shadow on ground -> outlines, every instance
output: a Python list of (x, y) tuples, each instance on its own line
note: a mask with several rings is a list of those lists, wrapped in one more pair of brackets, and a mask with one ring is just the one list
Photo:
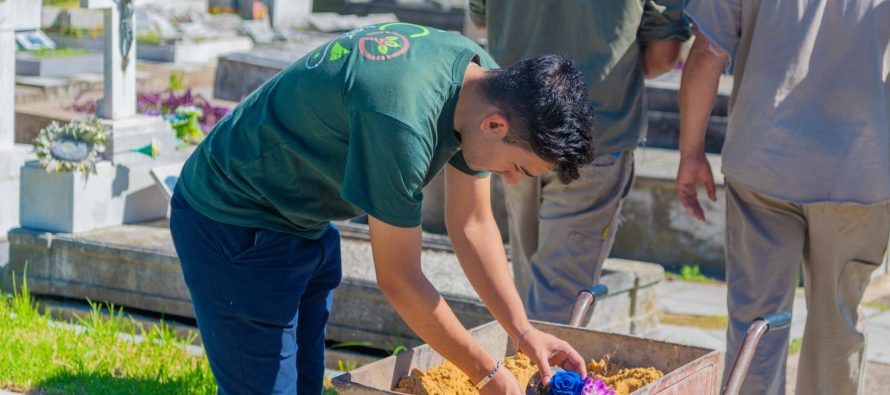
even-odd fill
[(198, 379), (186, 377), (175, 381), (163, 382), (149, 378), (132, 378), (116, 377), (109, 374), (64, 372), (37, 383), (25, 394), (34, 395), (90, 395), (94, 394), (111, 395), (123, 395), (138, 394), (142, 395), (193, 394), (212, 394), (216, 392), (216, 388), (195, 388)]

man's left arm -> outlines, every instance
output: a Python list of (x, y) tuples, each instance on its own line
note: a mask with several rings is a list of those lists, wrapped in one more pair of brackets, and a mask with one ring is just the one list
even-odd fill
[(677, 62), (681, 43), (691, 37), (691, 30), (689, 21), (684, 14), (683, 9), (687, 0), (645, 0), (644, 5), (644, 12), (638, 33), (638, 37), (643, 53), (643, 70), (646, 78), (654, 78), (670, 70)]
[(585, 373), (584, 359), (567, 343), (548, 334), (534, 330), (524, 333), (532, 327), (528, 319), (509, 270), (501, 236), (491, 210), (490, 195), (490, 177), (477, 177), (467, 174), (448, 164), (445, 169), (446, 187), (446, 201), (445, 208), (446, 226), (456, 254), (465, 273), (472, 285), (498, 322), (502, 325), (516, 344), (522, 335), (521, 351), (537, 363), (543, 375), (549, 375), (549, 365), (556, 365), (581, 373)]

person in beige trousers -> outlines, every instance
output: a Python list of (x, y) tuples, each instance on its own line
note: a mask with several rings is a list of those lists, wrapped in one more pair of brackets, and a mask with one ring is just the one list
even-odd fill
[(644, 79), (656, 77), (670, 70), (677, 62), (680, 46), (691, 34), (689, 22), (682, 13), (686, 0), (646, 0), (626, 1), (604, 0), (567, 1), (533, 0), (468, 0), (470, 17), (478, 27), (487, 29), (489, 52), (498, 63), (505, 64), (547, 53), (558, 53), (577, 60), (589, 87), (589, 99), (595, 115), (596, 158), (581, 170), (580, 180), (564, 186), (554, 172), (547, 172), (538, 177), (529, 177), (504, 189), (509, 218), (509, 234), (514, 280), (531, 319), (568, 323), (578, 291), (592, 287), (599, 282), (603, 265), (614, 243), (622, 205), (630, 190), (634, 177), (634, 150), (645, 137), (647, 125)]
[[(681, 161), (677, 179), (678, 198), (691, 216), (705, 221), (695, 187), (703, 184), (711, 201), (716, 197), (711, 168), (704, 156), (704, 135), (721, 72), (731, 65), (734, 79), (722, 168), (726, 182), (726, 268), (730, 322), (727, 334), (727, 362), (735, 359), (749, 323), (762, 314), (791, 309), (801, 267), (808, 311), (796, 384), (797, 394), (852, 394), (864, 392), (865, 338), (857, 309), (872, 274), (885, 255), (890, 229), (890, 27), (890, 0), (691, 0), (686, 10), (698, 29), (682, 78), (680, 92), (681, 130), (680, 141)], [(789, 333), (787, 329), (763, 336), (741, 392), (747, 394), (784, 394)]]

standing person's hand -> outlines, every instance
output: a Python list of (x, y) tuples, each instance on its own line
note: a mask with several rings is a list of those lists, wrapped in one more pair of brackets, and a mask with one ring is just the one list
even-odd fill
[(712, 202), (716, 202), (716, 191), (714, 183), (712, 170), (704, 154), (698, 155), (681, 156), (676, 182), (677, 196), (683, 206), (688, 214), (698, 220), (704, 222), (705, 218), (703, 210), (699, 202), (697, 188), (698, 185), (704, 185), (707, 191), (708, 197)]
[(512, 373), (502, 365), (491, 381), (490, 381), (480, 389), (480, 395), (499, 395), (503, 394), (516, 395), (524, 395), (524, 389), (520, 388), (520, 384)]
[(529, 357), (538, 366), (542, 380), (545, 386), (549, 384), (551, 376), (552, 378), (551, 366), (558, 366), (566, 370), (574, 371), (584, 377), (586, 376), (586, 365), (584, 360), (576, 350), (566, 342), (554, 336), (536, 329), (532, 329), (529, 333), (522, 337), (518, 344), (518, 350)]

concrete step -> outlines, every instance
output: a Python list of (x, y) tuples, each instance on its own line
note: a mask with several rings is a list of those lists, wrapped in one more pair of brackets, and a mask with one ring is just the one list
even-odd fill
[[(114, 303), (119, 306), (184, 317), (193, 317), (192, 307), (166, 223), (162, 222), (119, 226), (74, 234), (50, 233), (20, 228), (9, 231), (10, 259), (8, 270), (14, 271), (19, 285), (26, 265), (29, 285), (35, 295), (47, 295)], [(405, 324), (376, 287), (367, 225), (339, 222), (342, 234), (343, 280), (335, 295), (334, 310), (329, 321), (328, 336), (330, 340), (371, 342), (375, 348), (390, 349), (400, 344), (410, 347), (421, 343)], [(602, 282), (610, 287), (612, 294), (598, 303), (594, 314), (587, 323), (590, 327), (624, 333), (645, 333), (657, 324), (654, 287), (663, 277), (663, 270), (657, 265), (621, 260), (608, 260)], [(474, 327), (493, 319), (463, 274), (446, 237), (428, 234), (424, 236), (423, 269), (466, 327)], [(13, 276), (6, 274), (3, 279), (4, 289), (10, 289)]]

